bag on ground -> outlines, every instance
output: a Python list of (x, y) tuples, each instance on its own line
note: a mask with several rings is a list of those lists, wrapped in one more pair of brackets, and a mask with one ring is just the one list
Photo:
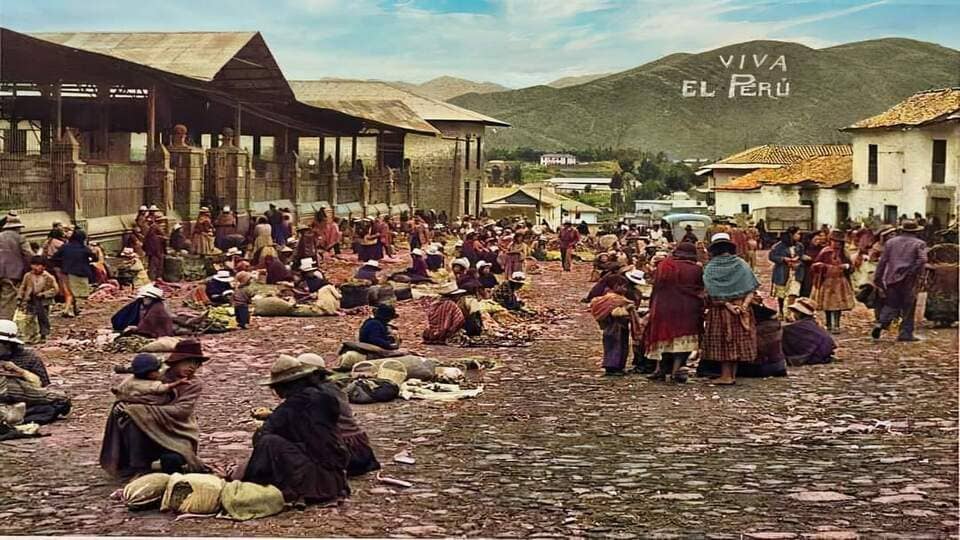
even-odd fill
[(348, 384), (346, 391), (350, 403), (359, 404), (365, 404), (391, 401), (399, 396), (400, 389), (398, 385), (391, 381), (383, 379), (367, 378), (355, 380)]
[(266, 486), (248, 482), (232, 481), (224, 486), (220, 494), (221, 504), (225, 512), (233, 519), (242, 520), (258, 519), (280, 513), (284, 507), (284, 500), (282, 492), (277, 488), (271, 485)]
[(224, 480), (212, 474), (173, 474), (167, 484), (161, 503), (161, 511), (173, 511), (178, 513), (201, 514), (216, 514), (220, 507), (220, 494), (224, 484)]
[(122, 499), (129, 509), (133, 510), (146, 509), (152, 507), (159, 506), (165, 492), (170, 479), (170, 475), (163, 473), (151, 473), (135, 479), (130, 482), (124, 487), (123, 492)]
[(255, 297), (252, 302), (254, 314), (258, 316), (268, 317), (277, 316), (289, 316), (292, 312), (295, 306), (295, 302), (289, 302), (281, 298), (273, 296), (267, 296), (263, 297)]
[(173, 351), (180, 340), (180, 338), (171, 336), (167, 336), (159, 338), (143, 346), (140, 350), (140, 352), (158, 353), (168, 353)]

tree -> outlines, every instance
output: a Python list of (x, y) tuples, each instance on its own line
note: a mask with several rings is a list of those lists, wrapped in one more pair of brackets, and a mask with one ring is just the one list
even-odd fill
[(667, 187), (659, 180), (651, 180), (643, 182), (634, 193), (634, 199), (648, 200), (657, 199), (661, 196), (669, 192)]

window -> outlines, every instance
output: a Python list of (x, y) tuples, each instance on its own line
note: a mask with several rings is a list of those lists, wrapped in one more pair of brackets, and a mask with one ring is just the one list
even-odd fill
[(885, 205), (883, 217), (884, 223), (889, 224), (896, 224), (898, 220), (898, 207), (893, 205)]
[(878, 146), (874, 144), (870, 144), (868, 147), (868, 184), (878, 184)]
[(838, 201), (836, 204), (836, 221), (835, 226), (838, 227), (842, 226), (849, 218), (849, 203), (844, 201)]
[(465, 170), (470, 170), (470, 153), (471, 141), (468, 136), (465, 140), (465, 161), (464, 166)]
[(946, 159), (946, 140), (933, 140), (932, 171), (932, 183), (936, 183), (943, 184), (945, 181)]
[(741, 213), (745, 214), (749, 214), (750, 212), (750, 208), (749, 204), (741, 204), (740, 208)]
[(471, 192), (470, 187), (470, 181), (465, 181), (464, 184), (464, 214), (470, 214), (470, 196)]
[(482, 169), (482, 137), (477, 137), (476, 161), (476, 169)]

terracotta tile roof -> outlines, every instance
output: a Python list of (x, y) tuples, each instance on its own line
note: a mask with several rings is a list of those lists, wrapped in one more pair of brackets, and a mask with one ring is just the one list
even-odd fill
[(744, 165), (749, 164), (772, 165), (785, 165), (795, 163), (805, 159), (817, 156), (852, 156), (852, 146), (847, 144), (829, 145), (772, 145), (768, 144), (751, 148), (725, 158), (707, 167), (708, 168), (724, 168), (720, 165)]
[(846, 130), (909, 126), (918, 126), (947, 119), (960, 111), (960, 88), (947, 88), (922, 92), (913, 95), (880, 114), (860, 121), (844, 129)]
[(852, 181), (852, 156), (841, 156), (817, 156), (775, 169), (759, 169), (716, 188), (717, 191), (741, 191), (754, 190), (766, 185), (795, 185), (807, 182), (815, 183), (818, 187), (830, 188)]

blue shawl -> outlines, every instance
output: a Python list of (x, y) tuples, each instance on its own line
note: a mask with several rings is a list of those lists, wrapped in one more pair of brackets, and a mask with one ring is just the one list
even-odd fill
[(703, 279), (707, 294), (712, 298), (718, 300), (730, 300), (740, 298), (756, 290), (760, 284), (750, 267), (740, 258), (734, 255), (725, 254), (712, 258), (704, 268)]

